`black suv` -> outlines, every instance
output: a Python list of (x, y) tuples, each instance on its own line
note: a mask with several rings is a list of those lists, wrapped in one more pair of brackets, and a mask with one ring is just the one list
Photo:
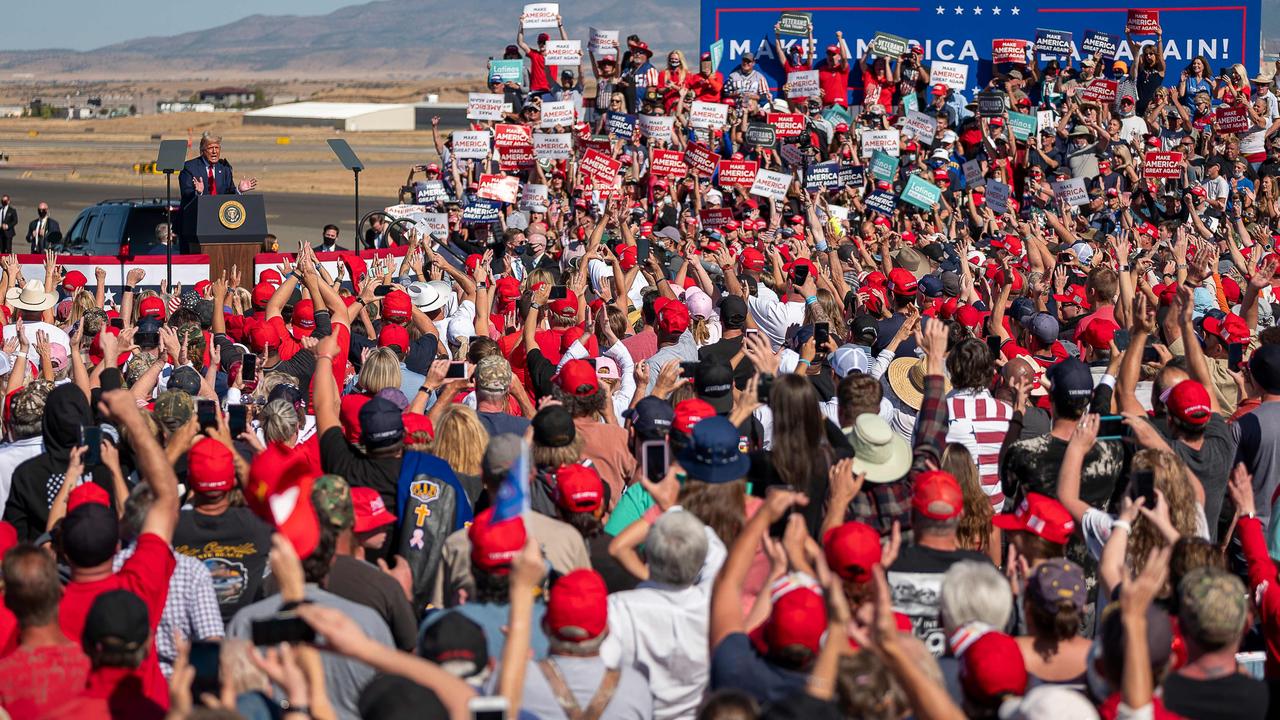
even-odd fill
[[(156, 228), (166, 222), (165, 200), (161, 198), (137, 199), (105, 200), (82, 211), (64, 234), (57, 248), (59, 252), (76, 255), (100, 255), (113, 256), (121, 254), (121, 247), (127, 245), (129, 255), (165, 255), (165, 246), (156, 240)], [(179, 201), (173, 198), (170, 205), (173, 227), (180, 227)], [(183, 252), (181, 243), (174, 251)]]

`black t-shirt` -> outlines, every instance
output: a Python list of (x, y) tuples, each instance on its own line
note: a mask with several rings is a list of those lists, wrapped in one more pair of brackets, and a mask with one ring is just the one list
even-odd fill
[[(345, 555), (339, 555), (335, 559), (324, 587), (329, 592), (351, 601), (371, 608), (383, 618), (391, 632), (397, 648), (411, 652), (416, 644), (417, 624), (413, 610), (403, 590), (395, 580), (370, 563)], [(274, 577), (267, 582), (269, 592), (275, 592)]]
[[(730, 364), (735, 356), (742, 350), (743, 336), (732, 338), (724, 338), (714, 343), (699, 348), (699, 362), (710, 362)], [(733, 373), (735, 384), (739, 389), (744, 389), (755, 371), (754, 365), (750, 359), (744, 355), (735, 367)]]
[(323, 433), (319, 440), (322, 469), (326, 472), (341, 475), (353, 487), (369, 487), (378, 491), (387, 507), (397, 507), (396, 497), (402, 457), (367, 457), (347, 443), (340, 427), (333, 427)]
[(511, 434), (522, 436), (531, 423), (529, 419), (503, 412), (477, 412), (477, 416), (491, 438), (501, 434)]
[(1210, 680), (1196, 680), (1176, 673), (1169, 676), (1163, 684), (1163, 704), (1166, 709), (1181, 716), (1198, 720), (1243, 720), (1266, 718), (1270, 692), (1266, 683), (1238, 673)]
[(219, 515), (209, 515), (190, 510), (181, 511), (172, 542), (174, 550), (202, 561), (210, 572), (224, 622), (228, 622), (239, 609), (266, 596), (263, 585), (271, 543), (272, 528), (246, 507), (231, 507)]
[(639, 583), (638, 579), (626, 570), (609, 552), (609, 545), (614, 537), (602, 532), (586, 541), (592, 568), (596, 570), (602, 577), (610, 594), (623, 591), (635, 589)]
[(910, 545), (903, 548), (889, 569), (888, 578), (891, 587), (894, 609), (911, 618), (914, 635), (922, 640), (935, 657), (939, 657), (946, 651), (946, 639), (940, 616), (940, 600), (943, 575), (955, 562), (972, 561), (990, 564), (990, 558), (984, 553), (961, 549), (947, 551), (916, 545)]
[(1233, 438), (1231, 429), (1220, 414), (1212, 414), (1205, 428), (1202, 446), (1198, 449), (1192, 448), (1183, 442), (1171, 439), (1167, 418), (1157, 418), (1152, 422), (1176, 453), (1196, 475), (1203, 487), (1205, 494), (1204, 509), (1211, 540), (1216, 542), (1218, 527), (1224, 515), (1228, 525), (1234, 514), (1234, 507), (1226, 501), (1227, 483), (1236, 453), (1236, 443)]

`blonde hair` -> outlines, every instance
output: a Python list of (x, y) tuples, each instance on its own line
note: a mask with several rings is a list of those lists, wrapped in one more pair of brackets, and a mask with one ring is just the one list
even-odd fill
[(710, 339), (710, 331), (707, 319), (696, 315), (690, 318), (689, 330), (693, 338), (696, 345), (701, 346), (706, 344)]
[[(1154, 488), (1162, 493), (1168, 506), (1170, 519), (1174, 527), (1182, 537), (1194, 537), (1197, 532), (1197, 504), (1185, 464), (1178, 456), (1170, 452), (1151, 449), (1145, 449), (1136, 453), (1131, 463), (1131, 472), (1152, 471)], [(1162, 533), (1145, 515), (1139, 514), (1133, 523), (1133, 528), (1127, 548), (1126, 561), (1136, 572), (1141, 570), (1151, 550), (1167, 544)]]
[(377, 348), (365, 360), (358, 377), (358, 383), (363, 390), (372, 395), (388, 388), (400, 388), (402, 380), (402, 374), (399, 360), (394, 351), (389, 348)]
[(474, 410), (462, 404), (451, 404), (442, 414), (434, 427), (435, 435), (431, 445), (431, 452), (446, 461), (454, 471), (460, 474), (476, 476), (481, 474), (482, 462), (487, 446), (489, 436)]
[(69, 328), (82, 318), (87, 311), (96, 307), (95, 295), (82, 288), (76, 291), (72, 299), (71, 307), (65, 322), (65, 327)]
[(957, 443), (948, 443), (945, 448), (941, 460), (941, 468), (955, 476), (962, 489), (964, 501), (964, 511), (957, 530), (957, 544), (962, 548), (982, 552), (987, 551), (991, 533), (993, 512), (989, 499), (981, 487), (976, 465), (971, 454), (964, 445)]
[(267, 441), (281, 442), (290, 447), (295, 445), (298, 437), (299, 419), (296, 409), (292, 403), (284, 399), (277, 399), (270, 402), (263, 408), (260, 418), (264, 436)]

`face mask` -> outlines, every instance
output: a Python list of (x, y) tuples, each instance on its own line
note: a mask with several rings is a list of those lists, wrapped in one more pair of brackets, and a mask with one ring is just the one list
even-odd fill
[(47, 210), (38, 210), (38, 214), (41, 218), (47, 216), (48, 212)]

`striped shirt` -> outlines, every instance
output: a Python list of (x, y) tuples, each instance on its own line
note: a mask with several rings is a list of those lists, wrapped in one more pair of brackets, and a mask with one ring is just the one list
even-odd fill
[(977, 465), (981, 487), (988, 496), (995, 511), (999, 512), (1004, 502), (1004, 497), (998, 475), (1000, 449), (1007, 432), (1013, 409), (1006, 403), (995, 399), (988, 390), (961, 389), (953, 391), (946, 399), (948, 420), (947, 442), (960, 443), (968, 449)]

